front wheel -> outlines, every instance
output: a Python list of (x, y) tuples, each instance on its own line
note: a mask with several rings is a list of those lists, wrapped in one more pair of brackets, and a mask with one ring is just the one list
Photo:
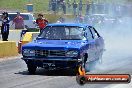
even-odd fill
[(84, 55), (81, 59), (82, 59), (82, 62), (77, 66), (76, 67), (74, 71), (76, 74), (79, 74), (79, 68), (80, 66), (84, 68), (85, 69), (87, 59)]
[(33, 61), (28, 61), (27, 66), (29, 73), (30, 74), (35, 74), (37, 66), (35, 65)]

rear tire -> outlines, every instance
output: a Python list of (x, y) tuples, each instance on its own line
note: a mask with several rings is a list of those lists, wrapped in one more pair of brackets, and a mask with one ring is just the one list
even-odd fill
[(35, 74), (37, 66), (35, 65), (33, 61), (28, 61), (27, 66), (29, 74)]

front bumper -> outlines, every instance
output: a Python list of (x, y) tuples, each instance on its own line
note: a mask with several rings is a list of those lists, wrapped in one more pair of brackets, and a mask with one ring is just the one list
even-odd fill
[(31, 58), (23, 57), (20, 59), (27, 60), (31, 60), (38, 61), (36, 60), (45, 61), (75, 61), (79, 62), (83, 60), (82, 59), (78, 59), (68, 58), (63, 59), (65, 58), (59, 59), (61, 58), (53, 58), (55, 59), (51, 58), (46, 59), (48, 58)]
[(69, 67), (73, 67), (74, 68), (79, 65), (82, 61), (81, 59), (65, 58), (59, 59), (61, 58), (26, 58), (22, 57), (21, 59), (23, 59), (26, 63), (27, 65), (29, 61), (33, 61), (34, 64), (39, 67), (48, 67), (46, 66), (51, 67), (55, 67), (55, 68), (59, 67), (64, 68)]

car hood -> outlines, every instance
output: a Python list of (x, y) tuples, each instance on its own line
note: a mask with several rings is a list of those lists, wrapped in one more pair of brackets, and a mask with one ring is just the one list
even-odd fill
[(86, 40), (36, 40), (32, 42), (24, 45), (22, 48), (22, 49), (26, 49), (24, 48), (29, 49), (40, 49), (38, 50), (43, 49), (49, 50), (47, 49), (54, 50), (62, 50), (73, 49), (77, 50), (84, 46), (87, 42)]

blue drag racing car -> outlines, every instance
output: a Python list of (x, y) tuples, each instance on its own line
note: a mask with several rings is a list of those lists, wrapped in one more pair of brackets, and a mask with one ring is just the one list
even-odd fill
[[(35, 40), (29, 43), (22, 46), (22, 59), (26, 62), (28, 69), (29, 73), (33, 74), (34, 73), (36, 72), (37, 67), (42, 67), (46, 69), (55, 68), (55, 69), (64, 68), (71, 68), (74, 70), (76, 70), (77, 69), (79, 65), (83, 65), (85, 68), (85, 65), (86, 63), (98, 61), (101, 57), (103, 53), (104, 47), (104, 41), (95, 28), (91, 26), (83, 24), (69, 23), (64, 23), (58, 24), (60, 23), (54, 23), (56, 24), (51, 24), (47, 25), (44, 29), (38, 36)], [(86, 66), (89, 67), (91, 66)]]

